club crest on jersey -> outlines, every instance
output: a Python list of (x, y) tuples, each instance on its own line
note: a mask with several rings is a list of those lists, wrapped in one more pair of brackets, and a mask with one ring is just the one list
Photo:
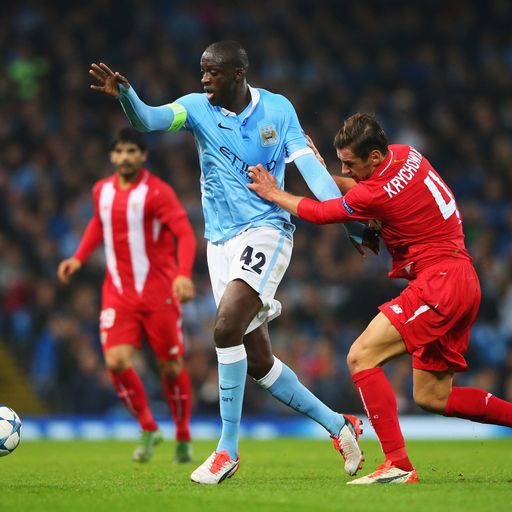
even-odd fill
[(262, 146), (265, 147), (276, 145), (279, 141), (279, 136), (277, 133), (276, 128), (274, 124), (268, 124), (270, 125), (260, 126), (261, 142)]

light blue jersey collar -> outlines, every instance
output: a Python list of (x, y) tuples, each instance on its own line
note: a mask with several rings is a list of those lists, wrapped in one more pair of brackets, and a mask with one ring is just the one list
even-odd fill
[[(260, 100), (260, 93), (257, 88), (253, 88), (249, 85), (249, 89), (251, 96), (251, 102), (241, 114), (243, 114), (242, 123), (253, 113), (257, 106)], [(223, 115), (227, 117), (237, 117), (236, 113), (228, 110), (221, 106), (220, 110)]]

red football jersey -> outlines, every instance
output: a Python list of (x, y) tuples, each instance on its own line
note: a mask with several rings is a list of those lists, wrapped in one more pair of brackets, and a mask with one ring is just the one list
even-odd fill
[(335, 199), (321, 203), (307, 199), (302, 200), (299, 204), (298, 213), (300, 217), (318, 223), (345, 222), (356, 220), (378, 220), (382, 222), (381, 235), (393, 259), (393, 267), (389, 277), (401, 277), (412, 279), (419, 271), (447, 257), (463, 258), (472, 261), (465, 247), (461, 217), (451, 190), (443, 181), (427, 159), (411, 146), (394, 144), (387, 147), (389, 152), (385, 159), (369, 178), (358, 183), (341, 199)]
[(97, 182), (93, 188), (94, 212), (74, 257), (84, 262), (102, 240), (104, 244), (106, 261), (106, 275), (103, 287), (103, 300), (115, 307), (151, 309), (160, 307), (167, 301), (173, 300), (171, 285), (176, 275), (191, 276), (196, 244), (196, 240), (185, 211), (172, 188), (144, 168), (137, 180), (126, 189), (119, 188), (117, 174)]

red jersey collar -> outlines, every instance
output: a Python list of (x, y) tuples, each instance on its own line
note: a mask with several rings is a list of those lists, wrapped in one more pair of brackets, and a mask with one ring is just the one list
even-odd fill
[(381, 163), (375, 170), (372, 175), (373, 178), (373, 176), (378, 177), (385, 173), (388, 170), (392, 163), (394, 158), (394, 154), (392, 150), (388, 148), (388, 154), (384, 160)]

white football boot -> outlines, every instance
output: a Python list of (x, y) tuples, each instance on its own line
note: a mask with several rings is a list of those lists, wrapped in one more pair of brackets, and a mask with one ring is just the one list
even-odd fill
[(391, 461), (387, 460), (386, 462), (378, 466), (376, 471), (368, 475), (347, 482), (347, 484), (359, 485), (374, 484), (406, 484), (419, 483), (417, 472), (414, 468), (410, 471), (403, 470), (395, 466), (393, 466)]
[(339, 432), (338, 436), (331, 436), (333, 442), (334, 448), (340, 452), (345, 462), (344, 468), (346, 473), (350, 475), (355, 475), (362, 467), (364, 460), (363, 453), (359, 447), (358, 442), (359, 437), (362, 433), (362, 421), (357, 417), (350, 415), (343, 415), (346, 422)]
[(208, 484), (212, 485), (219, 484), (226, 478), (231, 478), (238, 469), (239, 465), (239, 457), (235, 460), (231, 459), (226, 449), (219, 452), (214, 451), (206, 460), (206, 461), (191, 473), (191, 481), (202, 484)]

